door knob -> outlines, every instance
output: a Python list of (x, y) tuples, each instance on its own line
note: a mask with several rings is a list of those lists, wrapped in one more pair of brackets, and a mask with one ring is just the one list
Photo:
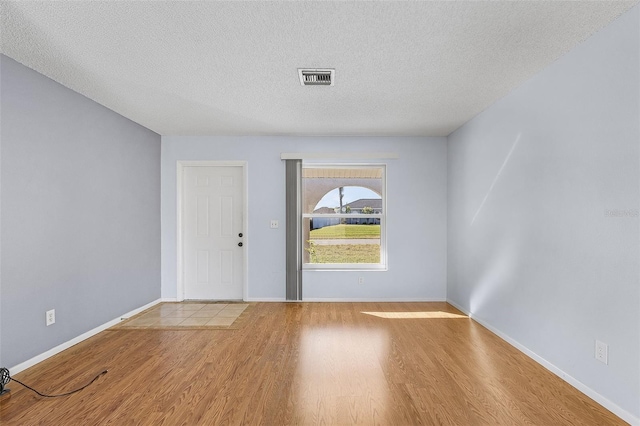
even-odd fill
[(240, 241), (238, 244), (239, 247), (242, 247), (243, 245), (242, 241), (241, 243)]
[(243, 237), (243, 233), (239, 233), (238, 235), (239, 237)]

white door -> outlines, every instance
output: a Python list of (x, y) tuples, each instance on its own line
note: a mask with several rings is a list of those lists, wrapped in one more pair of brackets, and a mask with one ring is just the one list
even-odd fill
[(202, 300), (238, 300), (243, 298), (243, 256), (245, 248), (243, 234), (243, 168), (239, 166), (188, 166), (183, 168), (182, 230), (183, 234), (183, 266), (184, 298)]

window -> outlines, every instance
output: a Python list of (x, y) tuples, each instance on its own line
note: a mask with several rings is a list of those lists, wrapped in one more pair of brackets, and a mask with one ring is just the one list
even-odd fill
[(303, 268), (308, 269), (386, 269), (385, 229), (385, 165), (337, 165), (303, 164), (301, 173), (302, 179), (302, 226)]

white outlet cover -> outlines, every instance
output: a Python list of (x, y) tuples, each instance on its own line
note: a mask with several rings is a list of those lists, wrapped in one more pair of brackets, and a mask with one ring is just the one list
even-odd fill
[(54, 310), (50, 310), (46, 312), (46, 326), (49, 326), (55, 323), (55, 308)]
[(273, 229), (277, 229), (279, 226), (279, 221), (277, 220), (271, 220), (270, 223), (270, 228)]
[(596, 340), (595, 345), (595, 358), (603, 363), (608, 365), (608, 346), (607, 344), (600, 341)]

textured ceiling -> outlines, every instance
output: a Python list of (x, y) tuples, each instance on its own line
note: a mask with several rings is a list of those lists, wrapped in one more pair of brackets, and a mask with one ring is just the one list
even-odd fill
[[(121, 1), (1, 2), (1, 51), (8, 56), (148, 128), (165, 135), (447, 135), (638, 2), (624, 2), (505, 2), (247, 2)], [(297, 70), (301, 67), (336, 69), (335, 87), (300, 86)]]

